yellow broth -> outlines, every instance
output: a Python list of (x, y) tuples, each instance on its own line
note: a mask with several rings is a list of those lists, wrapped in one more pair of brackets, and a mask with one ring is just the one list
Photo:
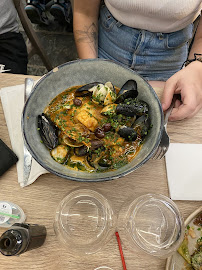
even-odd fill
[[(106, 132), (104, 138), (99, 139), (95, 135), (95, 128), (102, 128), (104, 124), (109, 123), (109, 117), (101, 114), (101, 111), (104, 107), (104, 105), (97, 104), (92, 101), (90, 96), (78, 97), (82, 102), (81, 106), (74, 105), (75, 93), (76, 89), (82, 86), (76, 86), (67, 89), (55, 97), (45, 109), (44, 112), (55, 124), (60, 129), (59, 142), (61, 144), (66, 144), (62, 138), (67, 137), (80, 146), (85, 145), (90, 148), (92, 140), (101, 140), (108, 155), (110, 155), (110, 159), (113, 165), (108, 170), (113, 170), (122, 166), (129, 162), (135, 157), (142, 147), (142, 140), (139, 134), (135, 141), (128, 142), (117, 133), (118, 127), (116, 121), (112, 122), (112, 126), (115, 126), (110, 131)], [(71, 147), (67, 158), (63, 165), (76, 170), (84, 170), (90, 172), (99, 171), (89, 164), (86, 156), (77, 157), (74, 152), (74, 147)], [(85, 111), (88, 115), (97, 123), (94, 127), (89, 125), (89, 119), (88, 117), (86, 125), (90, 127), (88, 128), (78, 120), (79, 116)], [(105, 153), (99, 149), (95, 151), (95, 158)], [(126, 118), (125, 124), (131, 120)], [(119, 89), (115, 88), (118, 93)]]

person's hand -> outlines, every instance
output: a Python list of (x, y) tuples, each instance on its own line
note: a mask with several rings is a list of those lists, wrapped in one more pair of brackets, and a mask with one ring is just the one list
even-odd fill
[(189, 64), (189, 65), (173, 75), (173, 76), (169, 78), (165, 84), (162, 100), (162, 107), (164, 111), (168, 109), (171, 103), (174, 94), (181, 94), (181, 100), (176, 100), (175, 105), (169, 118), (170, 121), (175, 121), (193, 117), (202, 107), (202, 63), (198, 61), (195, 61)]

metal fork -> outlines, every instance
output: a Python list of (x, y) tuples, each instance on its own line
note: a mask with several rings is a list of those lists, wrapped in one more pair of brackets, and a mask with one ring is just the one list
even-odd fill
[[(26, 186), (28, 182), (29, 177), (31, 169), (32, 161), (32, 157), (27, 148), (25, 144), (24, 145), (24, 156), (23, 173), (23, 185)], [(24, 102), (25, 100), (25, 104), (29, 96), (30, 95), (33, 88), (34, 82), (34, 80), (30, 78), (26, 78), (25, 81)]]
[(152, 158), (153, 159), (162, 159), (165, 155), (169, 147), (170, 141), (170, 139), (167, 133), (167, 125), (168, 119), (174, 106), (176, 99), (176, 97), (174, 96), (170, 106), (166, 111), (164, 114), (164, 125), (163, 129), (162, 136), (160, 143), (157, 149)]

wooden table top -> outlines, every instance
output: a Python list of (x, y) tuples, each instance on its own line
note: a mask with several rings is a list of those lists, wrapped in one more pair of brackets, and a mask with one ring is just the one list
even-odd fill
[[(32, 224), (41, 224), (46, 226), (47, 230), (47, 238), (43, 246), (37, 249), (26, 252), (20, 256), (6, 257), (0, 254), (0, 269), (14, 270), (18, 269), (25, 270), (33, 269), (48, 270), (62, 270), (66, 269), (73, 270), (93, 270), (97, 267), (106, 265), (114, 270), (119, 270), (123, 269), (115, 235), (110, 241), (102, 250), (95, 254), (83, 257), (72, 255), (63, 247), (60, 244), (56, 238), (53, 228), (53, 223), (56, 207), (67, 193), (76, 188), (91, 188), (99, 191), (109, 199), (112, 203), (116, 215), (124, 201), (131, 195), (137, 196), (148, 193), (159, 193), (168, 196), (168, 188), (166, 175), (165, 160), (161, 160), (150, 160), (136, 171), (122, 178), (106, 182), (90, 183), (82, 183), (73, 181), (69, 181), (52, 174), (46, 174), (41, 176), (32, 184), (25, 188), (20, 188), (17, 179), (16, 165), (9, 169), (0, 179), (0, 200), (10, 201), (20, 206), (24, 211), (27, 217), (26, 222)], [(202, 110), (194, 118), (168, 124), (168, 132), (171, 138), (171, 142), (192, 143), (202, 143)], [(126, 262), (127, 270), (142, 269), (158, 270), (165, 269), (166, 260), (155, 258), (148, 255), (137, 249), (134, 254), (123, 245), (123, 250)], [(35, 76), (14, 75), (8, 74), (0, 74), (0, 88), (14, 85), (23, 84), (25, 77), (40, 78)], [(175, 201), (185, 219), (195, 210), (201, 205), (201, 202), (191, 201)], [(0, 137), (10, 148), (11, 145), (2, 107), (0, 102)], [(163, 83), (159, 82), (150, 82), (161, 99)], [(0, 236), (5, 230), (4, 228), (0, 228)]]

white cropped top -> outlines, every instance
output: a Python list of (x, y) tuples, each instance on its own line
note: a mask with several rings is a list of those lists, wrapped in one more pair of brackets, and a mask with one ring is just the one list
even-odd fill
[(105, 0), (105, 4), (114, 17), (123, 24), (131, 27), (136, 28), (142, 29), (154, 32), (158, 32), (167, 33), (177, 31), (184, 28), (195, 20), (201, 11), (202, 5), (202, 0)]

